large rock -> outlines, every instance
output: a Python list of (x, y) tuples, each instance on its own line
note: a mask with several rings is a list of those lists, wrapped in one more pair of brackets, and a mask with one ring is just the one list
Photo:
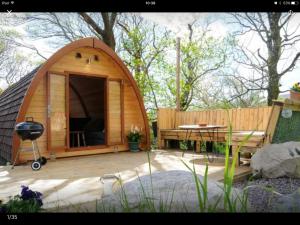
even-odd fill
[(279, 197), (278, 198), (274, 204), (273, 207), (272, 211), (275, 212), (300, 212), (300, 188), (291, 194), (286, 195), (282, 195)]
[(263, 148), (259, 150), (252, 156), (251, 161), (251, 166), (254, 174), (262, 176), (268, 178), (276, 178), (285, 176), (297, 178), (300, 178), (300, 142), (288, 142), (280, 144), (272, 144), (264, 146)]
[[(147, 206), (147, 198), (151, 203), (152, 199), (155, 207), (155, 211), (188, 212), (199, 212), (199, 207), (197, 193), (194, 178), (192, 173), (185, 171), (173, 170), (175, 171), (156, 172), (152, 174), (152, 180), (150, 175), (143, 176), (133, 181), (124, 184), (122, 188), (118, 190), (110, 196), (103, 197), (99, 204), (100, 208), (97, 210), (114, 209), (117, 211), (125, 211), (125, 195), (129, 206), (131, 210), (140, 212), (144, 210), (147, 211), (154, 211), (151, 207)], [(208, 205), (214, 206), (217, 202), (217, 209), (223, 212), (223, 184), (218, 182), (208, 181)], [(240, 194), (238, 189), (233, 188), (232, 193), (232, 198), (236, 198), (238, 194)], [(201, 182), (203, 182), (203, 176), (197, 175)], [(238, 204), (239, 209), (242, 207)]]

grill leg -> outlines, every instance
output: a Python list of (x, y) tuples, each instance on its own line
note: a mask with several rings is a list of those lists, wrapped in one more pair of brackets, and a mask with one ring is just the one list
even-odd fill
[(37, 150), (39, 158), (41, 158), (41, 156), (38, 145), (36, 140), (33, 141), (33, 142), (35, 146), (36, 151)]
[(34, 141), (32, 141), (32, 146), (33, 150), (32, 148), (33, 152), (33, 153), (35, 161), (37, 161), (36, 153), (35, 152), (35, 148)]
[(19, 153), (20, 155), (21, 148), (19, 148), (17, 152), (17, 154), (14, 161), (12, 166), (11, 169), (14, 169), (15, 164), (18, 158), (19, 158)]

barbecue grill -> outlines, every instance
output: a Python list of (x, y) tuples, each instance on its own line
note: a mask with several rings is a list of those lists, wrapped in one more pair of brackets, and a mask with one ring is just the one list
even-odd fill
[[(41, 157), (41, 156), (36, 140), (43, 134), (44, 130), (44, 126), (40, 123), (36, 122), (32, 117), (27, 117), (25, 122), (18, 123), (15, 127), (15, 130), (17, 134), (23, 141), (28, 140), (30, 140), (32, 144), (32, 150), (34, 158), (34, 160), (31, 165), (32, 170), (38, 170), (42, 167), (41, 166), (46, 164), (47, 160), (45, 157)], [(17, 159), (18, 159), (20, 151), (20, 147), (19, 149), (14, 162), (12, 168), (13, 169)], [(38, 156), (40, 158), (37, 158), (37, 154)]]

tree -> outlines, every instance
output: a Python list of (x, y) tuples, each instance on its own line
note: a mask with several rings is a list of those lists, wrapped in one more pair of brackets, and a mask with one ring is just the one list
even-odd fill
[(39, 52), (30, 45), (22, 44), (22, 37), (19, 33), (12, 29), (4, 29), (0, 27), (0, 78), (5, 79), (6, 83), (10, 85), (18, 81), (21, 77), (25, 75), (36, 66), (39, 62), (38, 63), (32, 59), (31, 55), (27, 51), (26, 56), (23, 52), (24, 48), (28, 49), (33, 50), (37, 53)]
[(114, 28), (116, 21), (118, 13), (90, 13), (81, 12), (77, 13), (32, 13), (26, 14), (26, 19), (22, 22), (27, 24), (28, 33), (30, 33), (32, 38), (42, 38), (55, 40), (51, 44), (57, 45), (61, 45), (67, 42), (71, 42), (78, 39), (90, 36), (95, 36), (104, 42), (114, 50), (116, 45), (114, 32)]
[[(195, 23), (188, 25), (189, 30), (188, 37), (183, 39), (181, 45), (180, 49), (181, 67), (181, 79), (180, 108), (184, 111), (188, 109), (195, 99), (196, 91), (198, 86), (201, 79), (208, 75), (212, 76), (215, 72), (222, 68), (226, 60), (226, 56), (224, 48), (223, 49), (224, 40), (218, 40), (212, 37), (209, 33), (209, 24), (202, 29), (195, 30)], [(164, 67), (169, 68), (169, 74), (172, 74), (166, 80), (168, 88), (173, 96), (176, 96), (175, 75), (175, 69), (173, 61), (172, 64)]]
[(117, 22), (121, 29), (120, 36), (120, 53), (125, 63), (129, 68), (131, 70), (146, 104), (148, 111), (157, 110), (159, 106), (158, 95), (161, 87), (159, 83), (155, 78), (156, 74), (155, 68), (159, 60), (165, 52), (168, 47), (169, 37), (169, 32), (153, 23), (145, 21), (144, 17), (132, 14), (123, 14)]
[[(292, 31), (289, 25), (295, 15), (291, 14), (275, 12), (271, 13), (236, 13), (232, 15), (235, 20), (233, 23), (238, 24), (243, 30), (234, 33), (237, 36), (244, 35), (250, 32), (253, 32), (258, 35), (264, 46), (263, 50), (259, 47), (254, 51), (244, 46), (241, 46), (239, 56), (234, 58), (237, 62), (253, 70), (257, 76), (250, 79), (237, 75), (234, 76), (239, 82), (244, 87), (245, 91), (237, 96), (246, 95), (250, 90), (267, 91), (267, 101), (268, 105), (272, 105), (272, 100), (277, 99), (280, 92), (280, 79), (295, 68), (296, 63), (300, 56), (300, 52), (297, 52), (291, 56), (292, 53), (289, 48), (294, 47), (300, 40), (300, 34), (298, 30), (300, 25), (299, 21)], [(279, 66), (282, 60), (286, 57), (285, 53), (288, 53), (288, 64), (279, 71)]]
[(227, 100), (229, 99), (224, 99), (224, 102), (226, 102), (228, 107), (229, 106), (235, 108), (240, 107), (244, 108), (249, 107), (261, 106), (266, 104), (265, 96), (260, 91), (254, 90), (247, 92), (247, 89), (240, 83), (238, 79), (230, 78), (226, 79), (224, 79), (225, 84), (227, 88), (227, 92), (226, 95), (229, 96), (234, 96), (234, 98), (230, 99), (230, 101)]
[(103, 28), (101, 28), (89, 14), (85, 13), (79, 13), (79, 14), (88, 25), (92, 32), (96, 34), (98, 37), (101, 36), (101, 39), (109, 46), (114, 50), (115, 50), (115, 45), (116, 45), (114, 33), (113, 29), (116, 21), (117, 13), (103, 13), (102, 11), (101, 15), (103, 23)]

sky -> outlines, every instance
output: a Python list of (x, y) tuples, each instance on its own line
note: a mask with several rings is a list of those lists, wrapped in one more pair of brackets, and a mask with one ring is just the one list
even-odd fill
[[(203, 24), (207, 21), (213, 22), (210, 25), (211, 33), (215, 37), (224, 37), (232, 30), (233, 26), (228, 24), (228, 14), (220, 13), (137, 13), (144, 17), (144, 18), (152, 21), (166, 27), (175, 33), (177, 37), (183, 37), (187, 32), (187, 25), (193, 22), (197, 19), (202, 22), (203, 20)], [(297, 68), (285, 75), (285, 76), (281, 81), (281, 90), (287, 90), (291, 87), (293, 83), (300, 81), (300, 62), (299, 60)], [(244, 44), (250, 49), (256, 50), (262, 46), (262, 43), (258, 35), (253, 32), (249, 32), (248, 34), (241, 37), (239, 41)], [(24, 41), (37, 47), (44, 56), (50, 57), (54, 50), (48, 47), (47, 48), (48, 44), (43, 40), (38, 40), (33, 42), (26, 38)], [(290, 62), (291, 58), (296, 51), (300, 51), (300, 43), (291, 50), (287, 52), (286, 58), (280, 66), (286, 65)], [(300, 19), (300, 13), (296, 13), (292, 22), (291, 23), (291, 27), (299, 23)], [(23, 26), (15, 28), (20, 32), (26, 35), (26, 33)], [(5, 82), (0, 80), (0, 87), (4, 87), (6, 86)], [(244, 74), (248, 74), (246, 70), (244, 70)], [(25, 49), (24, 51), (30, 51)], [(299, 31), (300, 35), (300, 28)]]
[[(223, 37), (227, 35), (232, 29), (233, 24), (227, 24), (230, 20), (230, 16), (224, 13), (141, 13), (141, 16), (167, 27), (171, 30), (176, 33), (178, 37), (183, 37), (187, 31), (187, 24), (194, 22), (196, 18), (197, 19), (205, 21), (209, 21), (213, 24), (210, 25), (211, 33), (213, 33), (214, 37)], [(282, 91), (289, 90), (292, 85), (296, 82), (300, 82), (300, 60), (298, 60), (298, 65), (292, 72), (288, 72), (281, 80), (281, 85), (280, 90)], [(250, 49), (255, 51), (259, 48), (263, 48), (262, 46), (263, 44), (259, 36), (254, 32), (250, 32), (240, 38), (240, 42), (246, 46)], [(286, 66), (291, 61), (291, 57), (296, 54), (296, 52), (300, 51), (300, 42), (291, 50), (286, 52), (286, 55), (282, 56), (285, 58), (279, 66), (279, 70)], [(296, 13), (293, 19), (290, 24), (289, 28), (291, 29), (295, 28), (299, 24), (300, 18), (300, 13)], [(297, 32), (298, 32), (300, 36), (300, 28)], [(245, 69), (244, 71), (246, 74), (247, 72)]]

